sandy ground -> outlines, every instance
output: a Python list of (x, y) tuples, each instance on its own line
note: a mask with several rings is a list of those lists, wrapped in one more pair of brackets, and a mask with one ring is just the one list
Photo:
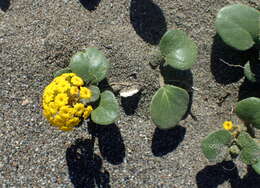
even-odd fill
[[(226, 0), (123, 0), (18, 0), (0, 0), (0, 81), (0, 182), (0, 187), (95, 187), (125, 187), (129, 188), (150, 187), (189, 188), (240, 187), (255, 188), (260, 187), (260, 178), (240, 162), (235, 161), (237, 166), (230, 170), (226, 170), (233, 163), (210, 164), (202, 154), (200, 148), (200, 142), (209, 133), (218, 129), (225, 120), (238, 121), (232, 110), (237, 100), (252, 95), (249, 84), (244, 81), (241, 69), (226, 66), (219, 59), (238, 64), (243, 63), (243, 54), (226, 47), (215, 33), (214, 24), (215, 15), (221, 7), (234, 3), (241, 3), (256, 7), (260, 4), (258, 0), (243, 0), (238, 1)], [(137, 83), (143, 85), (141, 94), (129, 99), (123, 99), (116, 95), (121, 107), (121, 118), (116, 124), (105, 127), (88, 126), (87, 122), (72, 132), (60, 132), (51, 127), (42, 116), (40, 100), (43, 89), (52, 80), (54, 71), (67, 66), (72, 54), (89, 46), (94, 46), (103, 51), (110, 62), (112, 67), (105, 85), (124, 82)], [(198, 63), (192, 68), (192, 73), (186, 78), (181, 78), (189, 81), (192, 100), (190, 113), (174, 130), (164, 131), (157, 130), (150, 120), (148, 108), (152, 96), (159, 87), (158, 77), (161, 70), (151, 68), (149, 64), (152, 53), (164, 32), (172, 27), (186, 31), (195, 41), (199, 49)], [(95, 135), (95, 139), (91, 139), (89, 132)]]

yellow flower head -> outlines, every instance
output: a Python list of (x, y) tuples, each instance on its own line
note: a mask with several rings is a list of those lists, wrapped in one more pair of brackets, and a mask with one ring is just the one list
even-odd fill
[(60, 109), (59, 113), (61, 117), (65, 118), (66, 119), (72, 118), (75, 112), (75, 111), (72, 107), (66, 106), (62, 106)]
[(91, 98), (92, 95), (91, 90), (85, 87), (80, 87), (80, 98), (87, 99)]
[(73, 127), (79, 124), (80, 123), (80, 119), (76, 117), (75, 117), (73, 118), (72, 118), (67, 121), (66, 122), (66, 126), (69, 127)]
[(90, 105), (86, 108), (85, 109), (85, 110), (83, 114), (83, 118), (86, 119), (88, 118), (93, 110), (92, 106)]
[(63, 119), (60, 115), (56, 115), (53, 120), (53, 125), (60, 127), (65, 125), (65, 122), (66, 124), (64, 117)]
[(73, 85), (70, 89), (70, 94), (72, 95), (76, 95), (80, 92), (79, 91), (78, 87), (74, 86)]
[(48, 108), (52, 115), (55, 115), (57, 113), (58, 107), (56, 104), (57, 103), (52, 102), (50, 103), (49, 104)]
[(80, 116), (81, 116), (85, 109), (84, 104), (80, 103), (77, 103), (74, 105), (75, 115)]
[(68, 104), (69, 96), (68, 98), (67, 94), (63, 93), (58, 94), (55, 98), (55, 100), (54, 100), (58, 107), (59, 106), (63, 106), (67, 104)]
[(43, 114), (52, 125), (56, 127), (60, 130), (67, 131), (73, 130), (73, 127), (77, 126), (84, 117), (84, 119), (88, 118), (92, 110), (92, 106), (85, 107), (84, 103), (79, 103), (81, 98), (87, 99), (91, 97), (91, 90), (83, 86), (84, 83), (82, 79), (73, 73), (66, 73), (57, 77), (44, 89), (43, 96)]
[(69, 82), (65, 80), (62, 81), (57, 84), (57, 90), (60, 92), (65, 92), (71, 88), (69, 87), (71, 87)]
[(223, 123), (223, 127), (224, 129), (229, 131), (233, 129), (233, 125), (232, 121), (226, 121)]
[(81, 86), (85, 83), (84, 82), (81, 78), (77, 76), (73, 76), (71, 79), (71, 83), (76, 86)]

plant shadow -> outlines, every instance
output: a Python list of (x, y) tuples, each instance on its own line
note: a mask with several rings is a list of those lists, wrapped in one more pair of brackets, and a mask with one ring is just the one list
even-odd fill
[(121, 104), (126, 115), (132, 115), (134, 114), (136, 109), (138, 108), (138, 104), (141, 98), (141, 92), (138, 92), (138, 93), (132, 96), (128, 97), (122, 97), (121, 100)]
[(96, 8), (99, 4), (101, 0), (80, 0), (78, 1), (82, 4), (84, 8), (90, 11), (92, 11), (96, 10)]
[(219, 35), (215, 35), (211, 51), (211, 71), (215, 79), (218, 83), (226, 85), (226, 84), (230, 84), (238, 81), (244, 76), (243, 72), (243, 68), (238, 66), (244, 66), (244, 65), (248, 60), (247, 52), (245, 51), (239, 51), (225, 44)]
[(183, 115), (182, 119), (186, 119), (189, 114), (193, 117), (192, 118), (196, 120), (196, 117), (192, 114), (191, 109), (192, 104), (193, 100), (193, 92), (192, 88), (193, 84), (193, 76), (191, 70), (178, 70), (171, 67), (167, 65), (168, 66), (165, 66), (161, 65), (160, 68), (161, 75), (162, 75), (164, 79), (164, 83), (167, 84), (179, 87), (186, 90), (188, 92), (189, 96), (189, 100), (188, 109), (184, 116)]
[(239, 177), (238, 170), (233, 161), (225, 161), (215, 165), (207, 166), (198, 173), (197, 172), (196, 179), (197, 187), (200, 188), (216, 188), (220, 185), (227, 181), (229, 182), (232, 188), (258, 188), (259, 186), (260, 180), (260, 176), (255, 173), (251, 168), (252, 167), (248, 167), (248, 171), (247, 175), (243, 178), (242, 179)]
[(101, 155), (102, 155), (103, 159), (107, 160), (110, 164), (117, 165), (122, 163), (125, 157), (125, 147), (119, 128), (114, 124), (104, 126), (100, 125), (97, 125), (93, 123), (92, 124), (90, 123), (88, 127), (89, 131), (89, 133), (97, 138), (98, 138), (98, 143)]
[(10, 0), (0, 0), (0, 9), (5, 12), (7, 11), (10, 6)]
[(144, 41), (154, 45), (158, 44), (161, 38), (166, 31), (167, 27), (166, 23), (165, 18), (161, 9), (151, 0), (133, 0), (131, 1), (130, 10), (130, 20), (132, 25), (136, 32)]
[(104, 187), (109, 188), (110, 177), (109, 172), (102, 167), (102, 159), (97, 155), (93, 153), (94, 144), (94, 140), (90, 140), (88, 139), (84, 140), (82, 139), (78, 139), (72, 146), (67, 149), (66, 154), (66, 159), (68, 167), (69, 175), (69, 179), (70, 177), (71, 181), (75, 188), (87, 188)]
[(241, 86), (240, 85), (238, 99), (239, 101), (245, 99), (249, 97), (256, 97), (260, 98), (260, 83), (254, 83), (246, 79), (245, 79)]
[(162, 130), (158, 128), (155, 129), (152, 141), (152, 147), (151, 145), (152, 151), (152, 153), (156, 156), (160, 157), (169, 153), (176, 149), (179, 144), (181, 143), (184, 138), (186, 131), (186, 129), (185, 128), (178, 125), (173, 128), (168, 130)]

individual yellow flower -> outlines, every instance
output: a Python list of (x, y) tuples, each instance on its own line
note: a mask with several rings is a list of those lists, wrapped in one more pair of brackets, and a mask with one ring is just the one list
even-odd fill
[(85, 109), (84, 104), (80, 103), (76, 103), (74, 106), (75, 114), (77, 116), (81, 116)]
[(57, 106), (63, 106), (67, 104), (68, 104), (68, 102), (69, 98), (67, 94), (63, 93), (59, 93), (55, 98), (55, 100), (54, 100)]
[(91, 98), (92, 95), (91, 90), (85, 87), (80, 87), (80, 98), (87, 99)]
[(48, 104), (50, 105), (48, 106), (49, 108), (49, 110), (53, 116), (54, 115), (56, 114), (58, 110), (58, 105), (57, 107), (56, 103), (52, 102)]
[(56, 115), (53, 120), (53, 125), (60, 127), (65, 125), (65, 121), (63, 120), (66, 120), (59, 115)]
[(49, 103), (53, 101), (54, 99), (54, 95), (45, 95), (44, 98), (44, 103)]
[(69, 127), (74, 127), (80, 123), (80, 119), (76, 117), (72, 118), (67, 121), (66, 122), (66, 126)]
[(63, 118), (68, 119), (72, 117), (73, 117), (73, 116), (75, 112), (76, 111), (72, 108), (66, 105), (67, 106), (63, 106), (60, 108), (59, 115)]
[(44, 116), (48, 119), (51, 119), (49, 118), (53, 115), (52, 114), (48, 108), (45, 108), (43, 112)]
[(233, 125), (232, 121), (226, 121), (223, 123), (223, 127), (224, 129), (229, 131), (233, 129)]
[(57, 84), (57, 88), (58, 92), (65, 92), (69, 89), (70, 89), (71, 86), (69, 82), (65, 80), (63, 81), (62, 81)]
[(61, 76), (56, 77), (51, 84), (59, 84), (61, 82), (66, 81), (65, 78), (67, 77), (65, 75), (61, 75)]
[(71, 83), (76, 86), (81, 86), (85, 83), (84, 82), (81, 78), (77, 76), (73, 76), (71, 79)]
[(86, 108), (85, 109), (85, 110), (83, 114), (83, 118), (86, 119), (87, 119), (93, 110), (92, 106), (90, 105)]
[(78, 87), (74, 86), (73, 85), (70, 89), (70, 94), (72, 95), (76, 95), (80, 92), (79, 91)]

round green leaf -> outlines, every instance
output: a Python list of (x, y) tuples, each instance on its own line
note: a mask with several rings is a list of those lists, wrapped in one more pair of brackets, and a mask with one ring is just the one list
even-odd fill
[(195, 62), (196, 62), (197, 56), (197, 48), (195, 43), (188, 37), (186, 33), (180, 30), (168, 30), (164, 35), (161, 40), (159, 45), (162, 56), (165, 58), (166, 64), (168, 64), (174, 68), (180, 70), (185, 70), (190, 69)]
[(189, 100), (189, 96), (186, 90), (182, 89), (181, 88), (169, 85), (165, 85), (165, 86), (159, 89), (155, 94), (152, 99), (151, 106), (150, 104), (150, 109), (151, 117), (156, 126), (161, 129), (169, 129), (174, 127), (179, 122), (186, 112), (188, 108)]
[(232, 136), (228, 131), (224, 130), (221, 130), (214, 132), (209, 135), (202, 141), (202, 146), (201, 144), (203, 154), (206, 156), (209, 161), (211, 161), (220, 162), (224, 160), (229, 151), (229, 149), (228, 148), (231, 143), (232, 140)]
[(54, 73), (54, 77), (57, 77), (65, 73), (71, 73), (72, 72), (69, 67), (68, 67), (61, 69), (57, 71)]
[(236, 108), (236, 113), (240, 119), (244, 120), (246, 122), (250, 123), (255, 127), (259, 129), (260, 129), (260, 99), (255, 97), (249, 97), (251, 98), (247, 98), (238, 102)]
[(71, 59), (70, 61), (70, 65), (69, 66), (71, 70), (79, 76), (86, 82), (97, 83), (104, 79), (106, 77), (109, 67), (109, 63), (105, 56), (104, 56), (102, 52), (95, 48), (88, 48), (84, 50), (84, 51), (76, 53)]
[(118, 119), (119, 115), (119, 106), (117, 101), (113, 93), (109, 91), (103, 91), (105, 92), (101, 93), (101, 97), (99, 106), (91, 113), (91, 120), (97, 124), (104, 125), (108, 125), (113, 123)]
[(251, 145), (253, 146), (249, 146), (242, 149), (240, 156), (241, 159), (245, 164), (250, 165), (256, 164), (259, 160), (260, 162), (260, 147), (256, 145)]
[(256, 164), (252, 165), (252, 167), (255, 171), (256, 173), (260, 175), (260, 159)]
[(92, 95), (90, 99), (81, 99), (81, 103), (82, 102), (86, 105), (88, 103), (94, 102), (98, 100), (100, 95), (100, 91), (98, 87), (96, 86), (90, 85), (92, 86), (87, 87), (91, 90), (92, 94)]
[(244, 148), (252, 146), (256, 146), (257, 144), (254, 140), (249, 134), (250, 133), (248, 133), (244, 131), (242, 131), (239, 135), (237, 139), (237, 144), (242, 148)]
[(221, 37), (226, 44), (230, 46), (239, 50), (246, 50), (252, 47), (258, 40), (260, 30), (259, 26), (260, 14), (256, 9), (244, 5), (238, 4), (230, 5), (223, 8), (219, 11), (216, 20), (216, 28), (217, 32)]

